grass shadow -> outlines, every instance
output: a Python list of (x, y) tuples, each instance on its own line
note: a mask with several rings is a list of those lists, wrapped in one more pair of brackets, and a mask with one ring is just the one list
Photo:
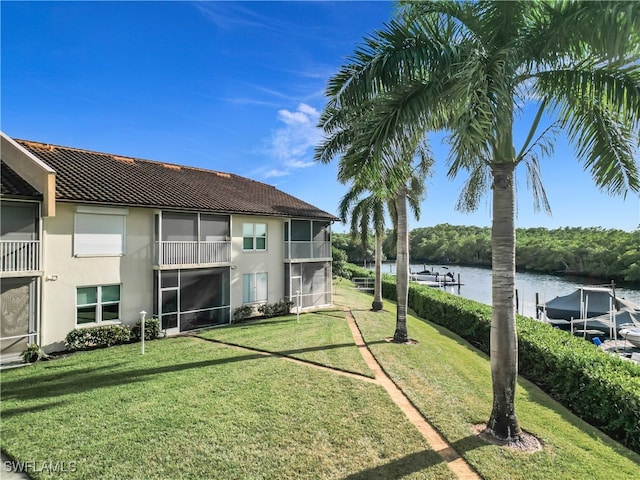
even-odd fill
[(392, 461), (386, 464), (370, 468), (344, 477), (345, 480), (370, 480), (374, 479), (387, 480), (391, 480), (403, 478), (408, 475), (415, 473), (436, 465), (443, 463), (443, 459), (435, 452), (431, 450), (423, 450)]
[(46, 410), (50, 408), (63, 405), (69, 403), (65, 401), (57, 401), (48, 403), (37, 405), (29, 407), (25, 407), (9, 409), (2, 409), (2, 418), (5, 420), (14, 416), (29, 413), (33, 413)]
[[(128, 369), (124, 372), (122, 368), (112, 371), (127, 362), (95, 368), (71, 369), (67, 372), (63, 372), (47, 375), (45, 369), (38, 377), (38, 382), (25, 383), (21, 378), (3, 383), (2, 394), (2, 400), (25, 400), (51, 398), (80, 393), (99, 388), (105, 388), (145, 381), (146, 377), (167, 373), (173, 373), (192, 369), (207, 368), (227, 364), (262, 359), (268, 354), (278, 357), (292, 357), (297, 354), (308, 352), (338, 348), (353, 347), (353, 342), (344, 344), (328, 345), (273, 352), (250, 348), (256, 353), (190, 362), (180, 363), (148, 368)], [(241, 345), (230, 344), (201, 337), (196, 337), (215, 344), (248, 348)], [(297, 360), (314, 365), (327, 366), (307, 360), (296, 358)], [(346, 371), (349, 373), (362, 374), (358, 372)], [(106, 373), (106, 369), (113, 370)]]
[[(279, 351), (268, 350), (244, 345), (232, 342), (224, 341), (202, 337), (196, 337), (208, 342), (245, 349), (281, 358), (288, 358), (315, 366), (325, 367), (334, 370), (374, 378), (373, 373), (366, 375), (361, 372), (345, 369), (296, 356), (301, 354), (319, 351), (323, 351), (340, 348), (355, 347), (355, 343), (347, 343), (309, 347)], [(387, 343), (383, 340), (371, 342), (370, 344)]]
[(41, 382), (28, 384), (18, 381), (14, 381), (9, 385), (3, 385), (2, 400), (26, 400), (48, 398), (75, 394), (97, 389), (135, 383), (144, 381), (149, 376), (215, 366), (264, 358), (263, 354), (255, 353), (239, 356), (174, 364), (150, 368), (132, 369), (103, 372), (96, 374), (95, 370), (85, 368), (80, 374), (75, 370), (63, 376), (57, 375), (51, 380), (45, 375), (41, 376)]

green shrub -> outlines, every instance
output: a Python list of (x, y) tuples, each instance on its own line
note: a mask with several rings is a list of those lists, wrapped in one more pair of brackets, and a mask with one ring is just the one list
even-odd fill
[(45, 353), (37, 343), (32, 343), (28, 344), (26, 348), (21, 354), (23, 361), (27, 363), (34, 363), (48, 356)]
[(349, 279), (351, 278), (350, 272), (347, 267), (347, 255), (345, 251), (334, 246), (332, 246), (332, 275), (334, 278), (341, 277)]
[(106, 347), (126, 343), (130, 340), (130, 330), (128, 326), (124, 325), (106, 325), (104, 326), (76, 328), (67, 335), (65, 341), (66, 348), (70, 351), (83, 350)]
[(253, 315), (254, 310), (252, 305), (242, 305), (241, 307), (237, 307), (234, 311), (233, 316), (233, 322), (239, 322), (248, 318)]
[[(577, 415), (636, 452), (640, 453), (640, 366), (608, 354), (582, 339), (538, 321), (518, 315), (516, 320), (519, 346), (519, 373), (537, 385)], [(457, 334), (487, 354), (490, 352), (491, 307), (426, 286), (410, 283), (409, 290), (409, 305), (419, 317), (440, 325)], [(383, 275), (382, 294), (389, 300), (396, 300), (395, 276)], [(368, 270), (350, 264), (345, 267), (358, 276), (372, 275)]]
[(272, 304), (263, 304), (258, 307), (258, 312), (262, 314), (265, 318), (269, 318), (273, 317), (286, 315), (290, 314), (293, 302), (283, 300), (279, 302)]
[[(145, 340), (152, 340), (158, 338), (160, 334), (160, 323), (159, 319), (155, 318), (145, 319)], [(140, 318), (132, 328), (131, 326), (131, 339), (137, 341), (141, 340), (141, 321)]]
[(342, 276), (345, 278), (350, 279), (355, 276), (356, 277), (364, 277), (369, 276), (373, 277), (375, 275), (373, 271), (367, 269), (350, 263), (347, 263), (342, 266), (343, 274)]

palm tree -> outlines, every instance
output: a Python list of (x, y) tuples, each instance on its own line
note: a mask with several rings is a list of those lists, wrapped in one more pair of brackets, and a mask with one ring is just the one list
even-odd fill
[(431, 169), (433, 162), (424, 144), (415, 151), (420, 159), (418, 163), (420, 167), (416, 174), (412, 175), (407, 182), (400, 185), (396, 192), (393, 216), (396, 220), (396, 230), (397, 234), (396, 247), (396, 286), (397, 308), (396, 329), (394, 333), (393, 341), (399, 343), (405, 343), (409, 341), (406, 318), (408, 305), (409, 268), (410, 259), (409, 250), (409, 235), (407, 213), (407, 203), (411, 208), (415, 217), (419, 221), (420, 205), (424, 195), (424, 182)]
[[(396, 273), (397, 305), (396, 328), (393, 339), (397, 343), (405, 343), (409, 340), (407, 331), (406, 318), (408, 298), (408, 278), (409, 270), (407, 201), (418, 219), (420, 212), (420, 203), (424, 195), (424, 183), (433, 163), (428, 147), (421, 135), (399, 138), (389, 141), (379, 150), (374, 152), (370, 147), (368, 139), (370, 135), (368, 122), (366, 113), (372, 113), (377, 107), (375, 103), (368, 103), (353, 110), (341, 109), (337, 104), (330, 102), (323, 111), (320, 120), (320, 125), (328, 136), (316, 149), (315, 159), (328, 164), (334, 157), (342, 155), (339, 165), (338, 180), (344, 183), (353, 180), (354, 186), (347, 196), (360, 194), (365, 189), (371, 192), (369, 207), (380, 207), (383, 201), (388, 202), (390, 212), (395, 224), (397, 239)], [(381, 277), (377, 263), (376, 268), (376, 286), (381, 293)], [(382, 230), (377, 231), (376, 251), (381, 251), (381, 238)], [(348, 205), (353, 199), (345, 197), (343, 204)], [(367, 217), (360, 214), (361, 220)]]
[(339, 206), (339, 215), (344, 221), (351, 216), (350, 229), (351, 236), (354, 240), (359, 237), (364, 251), (368, 250), (369, 227), (373, 226), (375, 241), (375, 268), (374, 295), (372, 306), (372, 311), (379, 311), (383, 309), (381, 281), (382, 244), (385, 227), (385, 210), (386, 200), (373, 193), (362, 199), (361, 194), (367, 193), (367, 189), (354, 182), (349, 190), (342, 199)]
[[(335, 106), (349, 111), (376, 100), (377, 108), (368, 115), (371, 151), (381, 151), (390, 139), (419, 134), (430, 129), (447, 129), (450, 146), (449, 173), (452, 177), (464, 169), (471, 173), (459, 205), (471, 210), (489, 188), (492, 193), (492, 291), (491, 364), (493, 387), (493, 408), (487, 426), (488, 433), (507, 441), (519, 440), (521, 433), (515, 410), (515, 390), (517, 375), (517, 338), (515, 326), (515, 191), (514, 176), (517, 165), (526, 164), (534, 194), (546, 204), (538, 170), (540, 158), (551, 154), (554, 129), (565, 131), (580, 160), (591, 173), (597, 187), (613, 195), (640, 190), (640, 177), (635, 156), (640, 119), (640, 2), (522, 1), (499, 2), (485, 1), (405, 2), (398, 17), (367, 38), (329, 83), (328, 96)], [(538, 106), (537, 114), (528, 126), (528, 136), (517, 151), (513, 131), (526, 105)], [(539, 134), (540, 126), (548, 117), (556, 120)]]

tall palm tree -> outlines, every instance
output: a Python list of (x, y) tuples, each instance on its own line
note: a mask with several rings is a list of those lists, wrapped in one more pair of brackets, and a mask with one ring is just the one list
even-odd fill
[[(506, 441), (519, 440), (521, 433), (515, 410), (515, 390), (517, 375), (517, 338), (515, 326), (515, 193), (514, 174), (519, 163), (527, 166), (533, 191), (544, 201), (544, 193), (538, 173), (539, 159), (551, 153), (553, 129), (565, 131), (579, 158), (599, 188), (613, 195), (640, 190), (640, 177), (636, 157), (640, 119), (640, 2), (524, 1), (477, 1), (405, 2), (397, 18), (372, 34), (329, 82), (328, 95), (334, 106), (350, 111), (376, 100), (377, 108), (368, 115), (371, 151), (380, 151), (392, 139), (433, 129), (447, 129), (450, 146), (449, 173), (452, 177), (464, 169), (471, 173), (459, 206), (472, 210), (488, 188), (492, 193), (492, 291), (491, 364), (493, 387), (493, 407), (486, 431)], [(528, 126), (528, 136), (517, 151), (513, 125), (524, 120), (523, 107), (532, 104), (538, 107), (537, 114)], [(539, 132), (548, 117), (556, 121)]]
[[(354, 184), (353, 193), (358, 195), (365, 188), (372, 193), (372, 203), (380, 206), (379, 202), (388, 201), (391, 217), (394, 221), (397, 238), (396, 274), (397, 304), (396, 329), (392, 340), (403, 344), (409, 340), (407, 331), (406, 318), (408, 295), (408, 280), (409, 268), (407, 202), (418, 219), (420, 212), (420, 203), (424, 195), (424, 183), (433, 163), (429, 150), (422, 134), (396, 138), (388, 142), (380, 149), (374, 152), (369, 145), (370, 127), (367, 116), (377, 108), (376, 103), (367, 103), (350, 110), (342, 108), (330, 101), (323, 111), (320, 120), (320, 125), (328, 136), (316, 149), (315, 159), (326, 164), (341, 154), (337, 179), (344, 183), (352, 180)], [(381, 278), (376, 267), (376, 284), (381, 292)], [(381, 251), (381, 244), (376, 247)], [(381, 235), (377, 236), (381, 243)], [(352, 201), (343, 199), (347, 203)]]
[(399, 343), (407, 343), (409, 339), (406, 319), (408, 303), (409, 269), (410, 258), (409, 251), (409, 235), (407, 213), (407, 204), (411, 208), (417, 220), (419, 220), (420, 212), (420, 203), (424, 196), (424, 185), (426, 177), (430, 172), (433, 162), (424, 146), (417, 149), (416, 153), (420, 158), (418, 165), (422, 167), (397, 189), (393, 205), (394, 211), (392, 215), (396, 220), (395, 226), (396, 230), (396, 286), (397, 308), (396, 328), (394, 334), (393, 341)]
[(341, 200), (339, 207), (339, 215), (344, 221), (351, 216), (350, 231), (352, 239), (360, 238), (364, 252), (368, 250), (368, 242), (370, 227), (373, 227), (375, 242), (375, 264), (374, 297), (372, 303), (372, 311), (379, 311), (383, 309), (381, 281), (382, 246), (385, 227), (385, 211), (387, 200), (373, 193), (364, 198), (360, 197), (369, 191), (357, 182), (353, 182), (350, 189)]

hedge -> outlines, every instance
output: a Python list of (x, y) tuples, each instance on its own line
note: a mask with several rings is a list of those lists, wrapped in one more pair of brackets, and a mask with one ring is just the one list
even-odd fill
[(66, 347), (69, 351), (84, 350), (106, 347), (125, 343), (129, 342), (130, 336), (130, 328), (125, 325), (118, 324), (114, 325), (109, 325), (93, 327), (87, 327), (77, 328), (68, 333), (65, 340)]
[[(604, 352), (592, 344), (540, 321), (517, 315), (516, 320), (519, 354), (518, 366), (520, 374), (534, 383), (578, 416), (636, 452), (640, 454), (640, 366)], [(440, 325), (457, 334), (488, 355), (492, 310), (489, 306), (422, 285), (409, 283), (409, 305), (419, 317)], [(385, 298), (396, 301), (395, 276), (383, 275), (382, 293)], [(373, 276), (373, 272), (350, 264), (348, 268), (353, 276)]]
[[(158, 338), (161, 330), (160, 325), (159, 319), (155, 318), (149, 318), (145, 320), (145, 340), (152, 340)], [(135, 325), (131, 327), (131, 339), (137, 341), (141, 341), (141, 321), (142, 320), (138, 319)]]

